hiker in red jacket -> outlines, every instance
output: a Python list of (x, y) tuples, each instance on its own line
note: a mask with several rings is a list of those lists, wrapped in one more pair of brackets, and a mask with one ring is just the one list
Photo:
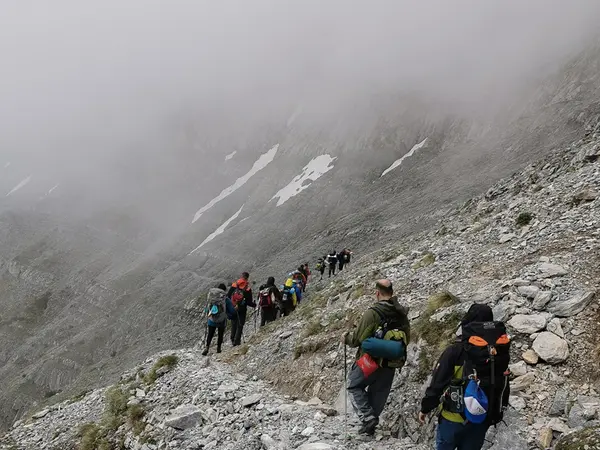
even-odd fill
[(228, 291), (227, 296), (231, 301), (236, 311), (236, 313), (231, 321), (231, 341), (233, 346), (237, 346), (241, 344), (243, 330), (246, 320), (248, 306), (255, 308), (256, 307), (249, 281), (249, 272), (244, 272), (241, 278), (234, 282)]

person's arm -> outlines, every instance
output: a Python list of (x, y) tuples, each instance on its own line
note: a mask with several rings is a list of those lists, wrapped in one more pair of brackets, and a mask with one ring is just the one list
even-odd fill
[(427, 414), (439, 406), (441, 397), (444, 391), (450, 384), (454, 375), (454, 368), (458, 358), (457, 354), (462, 350), (456, 346), (450, 346), (441, 355), (433, 372), (431, 383), (427, 389), (421, 403), (421, 413)]
[(251, 307), (254, 308), (257, 306), (253, 299), (253, 294), (251, 289), (247, 291), (246, 292), (246, 296), (245, 301), (246, 299), (246, 305)]
[(235, 290), (235, 287), (232, 285), (229, 289), (226, 295), (226, 297), (231, 298), (232, 295)]
[(282, 295), (279, 289), (275, 286), (273, 286), (271, 291), (274, 296), (276, 301), (281, 301), (282, 297)]
[(352, 333), (347, 335), (345, 341), (346, 345), (355, 348), (361, 345), (362, 341), (372, 336), (379, 323), (379, 321), (375, 311), (368, 309), (363, 315), (356, 329)]

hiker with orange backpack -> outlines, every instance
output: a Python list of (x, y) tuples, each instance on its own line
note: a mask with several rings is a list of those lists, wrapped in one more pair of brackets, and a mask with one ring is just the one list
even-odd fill
[(430, 384), (421, 403), (418, 420), (424, 425), (428, 413), (434, 411), (438, 417), (438, 423), (436, 441), (436, 450), (453, 450), (457, 449), (480, 450), (484, 444), (488, 428), (501, 422), (510, 396), (509, 376), (510, 342), (504, 323), (493, 320), (492, 308), (484, 304), (473, 304), (467, 312), (460, 325), (460, 334), (455, 343), (451, 345), (442, 353), (434, 370)]
[(235, 310), (235, 314), (231, 320), (231, 341), (233, 346), (240, 346), (243, 333), (243, 328), (245, 324), (247, 315), (247, 307), (249, 306), (255, 309), (256, 305), (253, 300), (253, 296), (249, 281), (249, 272), (243, 272), (242, 277), (232, 284), (227, 294)]
[(269, 277), (266, 283), (259, 287), (258, 300), (258, 305), (260, 309), (261, 319), (260, 325), (261, 327), (276, 320), (278, 305), (281, 298), (281, 294), (279, 290), (275, 285), (275, 281), (274, 277)]

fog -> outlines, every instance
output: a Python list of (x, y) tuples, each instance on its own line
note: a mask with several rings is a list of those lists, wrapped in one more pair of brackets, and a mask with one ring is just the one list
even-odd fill
[[(24, 164), (39, 169), (53, 164), (62, 171), (77, 171), (94, 178), (114, 176), (114, 164), (128, 151), (151, 157), (180, 158), (169, 154), (170, 124), (190, 111), (201, 111), (212, 133), (233, 136), (274, 120), (285, 121), (300, 104), (333, 114), (344, 104), (357, 99), (400, 92), (416, 92), (473, 109), (491, 108), (554, 69), (576, 51), (596, 32), (600, 9), (598, 0), (516, 0), (494, 1), (468, 0), (388, 0), (368, 1), (346, 0), (241, 0), (219, 1), (183, 0), (52, 0), (5, 0), (0, 7), (0, 163)], [(224, 147), (223, 156), (232, 150)]]

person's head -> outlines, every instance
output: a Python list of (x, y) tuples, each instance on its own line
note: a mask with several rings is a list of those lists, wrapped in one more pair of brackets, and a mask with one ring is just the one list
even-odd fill
[(217, 288), (222, 290), (225, 291), (226, 289), (226, 285), (224, 283), (220, 283), (217, 287)]
[(250, 276), (248, 272), (243, 272), (242, 274), (242, 278), (248, 280)]
[(268, 286), (272, 286), (275, 285), (275, 278), (273, 277), (268, 277), (267, 284)]
[(376, 298), (378, 301), (382, 300), (386, 300), (390, 299), (393, 295), (393, 289), (392, 282), (387, 279), (381, 279), (376, 282)]
[(461, 321), (461, 326), (467, 325), (472, 322), (489, 322), (493, 321), (493, 312), (490, 306), (483, 304), (473, 304), (469, 309)]
[(309, 263), (307, 262), (304, 263), (305, 268), (308, 268), (309, 267)]

